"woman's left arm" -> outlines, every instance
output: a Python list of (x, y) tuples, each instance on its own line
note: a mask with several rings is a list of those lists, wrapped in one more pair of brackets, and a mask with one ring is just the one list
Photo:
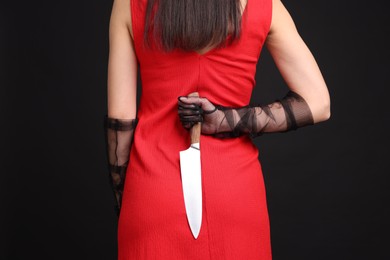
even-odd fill
[(313, 116), (314, 123), (320, 122), (329, 119), (330, 115), (330, 99), (328, 89), (320, 70), (311, 52), (299, 34), (292, 18), (280, 0), (273, 0), (273, 6), (271, 27), (265, 44), (282, 76), (290, 90), (302, 96), (309, 106)]
[(267, 105), (249, 106), (238, 108), (230, 108), (214, 105), (206, 97), (180, 97), (178, 103), (178, 113), (183, 126), (188, 129), (197, 122), (202, 122), (202, 134), (210, 134), (219, 137), (236, 137), (245, 134), (249, 134), (253, 137), (259, 136), (264, 133), (279, 132), (285, 132), (324, 121), (330, 118), (330, 99), (328, 89), (318, 66), (312, 54), (300, 36), (290, 15), (280, 0), (273, 0), (271, 27), (265, 43), (290, 91), (281, 99)]

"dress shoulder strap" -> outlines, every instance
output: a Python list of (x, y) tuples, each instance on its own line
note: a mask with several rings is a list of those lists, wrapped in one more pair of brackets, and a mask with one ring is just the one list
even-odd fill
[(268, 34), (271, 25), (272, 17), (272, 0), (248, 0), (248, 15), (249, 23), (246, 24), (249, 36), (250, 35), (259, 40), (262, 47)]

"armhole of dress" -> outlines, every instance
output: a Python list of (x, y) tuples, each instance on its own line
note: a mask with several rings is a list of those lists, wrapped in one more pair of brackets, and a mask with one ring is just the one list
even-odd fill
[(130, 11), (131, 21), (131, 29), (133, 36), (133, 41), (134, 45), (136, 41), (136, 37), (135, 34), (136, 36), (135, 30), (136, 26), (135, 25), (135, 20), (136, 20), (134, 16), (134, 0), (130, 0), (129, 11)]
[(267, 20), (268, 22), (267, 27), (267, 31), (266, 35), (268, 35), (270, 31), (273, 17), (273, 1), (275, 0), (265, 0), (268, 1), (269, 15), (268, 19)]

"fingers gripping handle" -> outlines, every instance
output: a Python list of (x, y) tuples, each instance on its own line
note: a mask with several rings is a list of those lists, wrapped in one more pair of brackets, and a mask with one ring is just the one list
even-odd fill
[[(201, 127), (201, 123), (199, 122), (195, 124), (194, 124), (190, 130), (191, 142), (191, 144), (198, 143), (200, 142)], [(188, 95), (190, 97), (199, 97), (199, 96), (198, 92), (194, 92)]]

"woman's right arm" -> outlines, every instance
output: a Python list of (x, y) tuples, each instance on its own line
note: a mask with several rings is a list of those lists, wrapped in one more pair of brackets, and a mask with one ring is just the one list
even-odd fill
[(107, 92), (108, 116), (110, 117), (124, 119), (132, 119), (136, 117), (137, 70), (137, 59), (135, 53), (133, 40), (131, 35), (132, 31), (130, 5), (130, 0), (114, 0), (112, 10), (109, 27), (109, 50), (108, 71)]
[(119, 217), (121, 207), (122, 196), (124, 189), (124, 184), (128, 166), (130, 161), (130, 153), (133, 141), (134, 133), (137, 124), (136, 111), (137, 70), (137, 62), (131, 32), (130, 0), (114, 0), (109, 28), (109, 46), (108, 79), (107, 93), (108, 101), (108, 112), (104, 117), (104, 122), (106, 150), (110, 183), (114, 192), (115, 198), (115, 209)]

